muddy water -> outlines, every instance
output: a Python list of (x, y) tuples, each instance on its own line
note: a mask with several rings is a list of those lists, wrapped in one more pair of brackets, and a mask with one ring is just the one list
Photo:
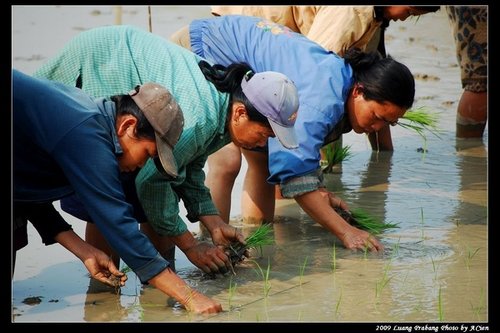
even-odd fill
[[(236, 268), (237, 275), (207, 279), (178, 252), (177, 266), (180, 274), (193, 286), (221, 302), (225, 311), (215, 316), (198, 316), (186, 312), (155, 289), (141, 286), (133, 272), (119, 295), (108, 292), (94, 294), (82, 263), (57, 245), (44, 247), (36, 233), (30, 228), (30, 244), (19, 252), (12, 293), (12, 320), (16, 322), (268, 322), (329, 322), (336, 323), (373, 322), (377, 323), (488, 322), (488, 267), (487, 190), (488, 132), (482, 140), (455, 140), (455, 112), (461, 91), (452, 38), (444, 12), (440, 11), (412, 21), (391, 23), (386, 35), (388, 52), (395, 58), (407, 64), (415, 75), (417, 87), (415, 107), (422, 106), (439, 113), (440, 137), (427, 133), (425, 141), (417, 134), (397, 126), (392, 130), (395, 148), (393, 153), (372, 153), (365, 135), (347, 134), (344, 143), (351, 146), (352, 157), (326, 177), (328, 187), (344, 198), (351, 207), (363, 208), (375, 217), (398, 224), (399, 228), (384, 233), (380, 238), (386, 248), (382, 255), (345, 250), (337, 239), (316, 224), (291, 200), (279, 200), (274, 227), (275, 244), (253, 252), (252, 258)], [(75, 14), (75, 10), (63, 7), (15, 8), (13, 12), (13, 66), (30, 73), (75, 34), (85, 28), (112, 23), (114, 16), (112, 7), (88, 7), (79, 9), (76, 21), (65, 22), (65, 14)], [(167, 35), (193, 18), (209, 15), (206, 7), (175, 8), (153, 7), (163, 17), (156, 27)], [(242, 171), (233, 194), (233, 223), (248, 233), (254, 228), (239, 223)], [(147, 13), (143, 7), (125, 9), (123, 18), (147, 29)], [(77, 232), (83, 236), (84, 223), (67, 217)], [(41, 303), (32, 305), (23, 303), (26, 297), (40, 296)], [(63, 37), (52, 40), (48, 34), (56, 32)], [(197, 225), (190, 225), (193, 231), (197, 231)]]

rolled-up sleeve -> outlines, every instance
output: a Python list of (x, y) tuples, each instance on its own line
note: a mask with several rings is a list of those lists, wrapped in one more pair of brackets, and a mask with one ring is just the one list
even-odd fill
[(292, 178), (286, 182), (280, 184), (281, 193), (283, 197), (288, 198), (293, 198), (300, 195), (317, 190), (318, 188), (325, 187), (323, 180), (322, 172), (320, 168), (302, 176)]

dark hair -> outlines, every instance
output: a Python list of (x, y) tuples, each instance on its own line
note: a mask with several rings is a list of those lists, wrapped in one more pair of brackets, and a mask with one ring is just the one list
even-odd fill
[(139, 138), (155, 139), (155, 133), (154, 129), (147, 119), (144, 114), (137, 105), (134, 101), (130, 95), (116, 95), (111, 97), (111, 100), (115, 103), (116, 107), (116, 112), (117, 116), (126, 114), (134, 116), (137, 120), (137, 123), (135, 135)]
[(380, 102), (378, 103), (389, 102), (406, 109), (410, 109), (414, 102), (415, 88), (415, 83), (413, 75), (405, 65), (396, 61), (389, 56), (385, 59), (377, 52), (364, 53), (359, 48), (351, 48), (345, 53), (344, 58), (346, 62), (353, 68), (354, 82), (360, 84), (365, 99)]
[(205, 61), (199, 61), (199, 66), (206, 79), (215, 85), (215, 86), (219, 91), (229, 93), (230, 95), (230, 107), (235, 102), (240, 102), (245, 106), (250, 120), (265, 124), (270, 127), (268, 119), (253, 106), (244, 94), (241, 87), (241, 83), (244, 77), (248, 80), (254, 75), (252, 68), (246, 63), (234, 63), (226, 67), (219, 64), (211, 65)]

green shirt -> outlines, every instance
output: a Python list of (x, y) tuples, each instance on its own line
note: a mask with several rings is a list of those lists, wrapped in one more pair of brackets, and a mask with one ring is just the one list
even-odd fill
[(74, 38), (52, 59), (38, 70), (34, 75), (62, 82), (73, 86), (78, 85), (85, 91), (96, 97), (103, 97), (127, 93), (136, 85), (148, 82), (156, 82), (166, 87), (176, 99), (183, 111), (185, 123), (181, 136), (174, 149), (174, 154), (178, 167), (179, 176), (174, 179), (168, 179), (158, 172), (152, 160), (148, 161), (135, 179), (139, 198), (150, 223), (159, 234), (173, 236), (187, 232), (187, 227), (179, 215), (179, 199), (183, 200), (190, 221), (197, 221), (199, 215), (214, 215), (218, 212), (211, 198), (208, 188), (204, 186), (205, 175), (203, 169), (208, 156), (231, 141), (225, 126), (229, 101), (229, 94), (219, 92), (214, 85), (206, 80), (198, 65), (201, 58), (193, 53), (161, 37), (135, 27), (127, 26), (105, 26), (85, 31)]

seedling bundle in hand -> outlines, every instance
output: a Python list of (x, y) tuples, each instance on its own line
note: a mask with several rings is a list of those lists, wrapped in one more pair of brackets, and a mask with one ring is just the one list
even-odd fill
[(367, 231), (375, 235), (379, 234), (383, 232), (388, 229), (399, 228), (396, 224), (383, 222), (369, 215), (368, 213), (361, 209), (353, 209), (349, 212), (337, 207), (335, 210), (340, 216), (350, 224), (359, 228)]
[(230, 259), (233, 266), (238, 263), (244, 260), (246, 252), (253, 248), (259, 248), (265, 245), (274, 244), (274, 239), (271, 233), (273, 228), (271, 224), (263, 224), (257, 228), (254, 232), (245, 239), (246, 244), (245, 245), (238, 242), (233, 243), (225, 250), (229, 252)]
[(397, 124), (407, 129), (416, 131), (425, 141), (426, 137), (424, 131), (426, 130), (430, 132), (439, 138), (439, 129), (437, 125), (438, 121), (438, 117), (437, 113), (432, 113), (428, 111), (425, 107), (421, 107), (416, 109), (407, 111)]

